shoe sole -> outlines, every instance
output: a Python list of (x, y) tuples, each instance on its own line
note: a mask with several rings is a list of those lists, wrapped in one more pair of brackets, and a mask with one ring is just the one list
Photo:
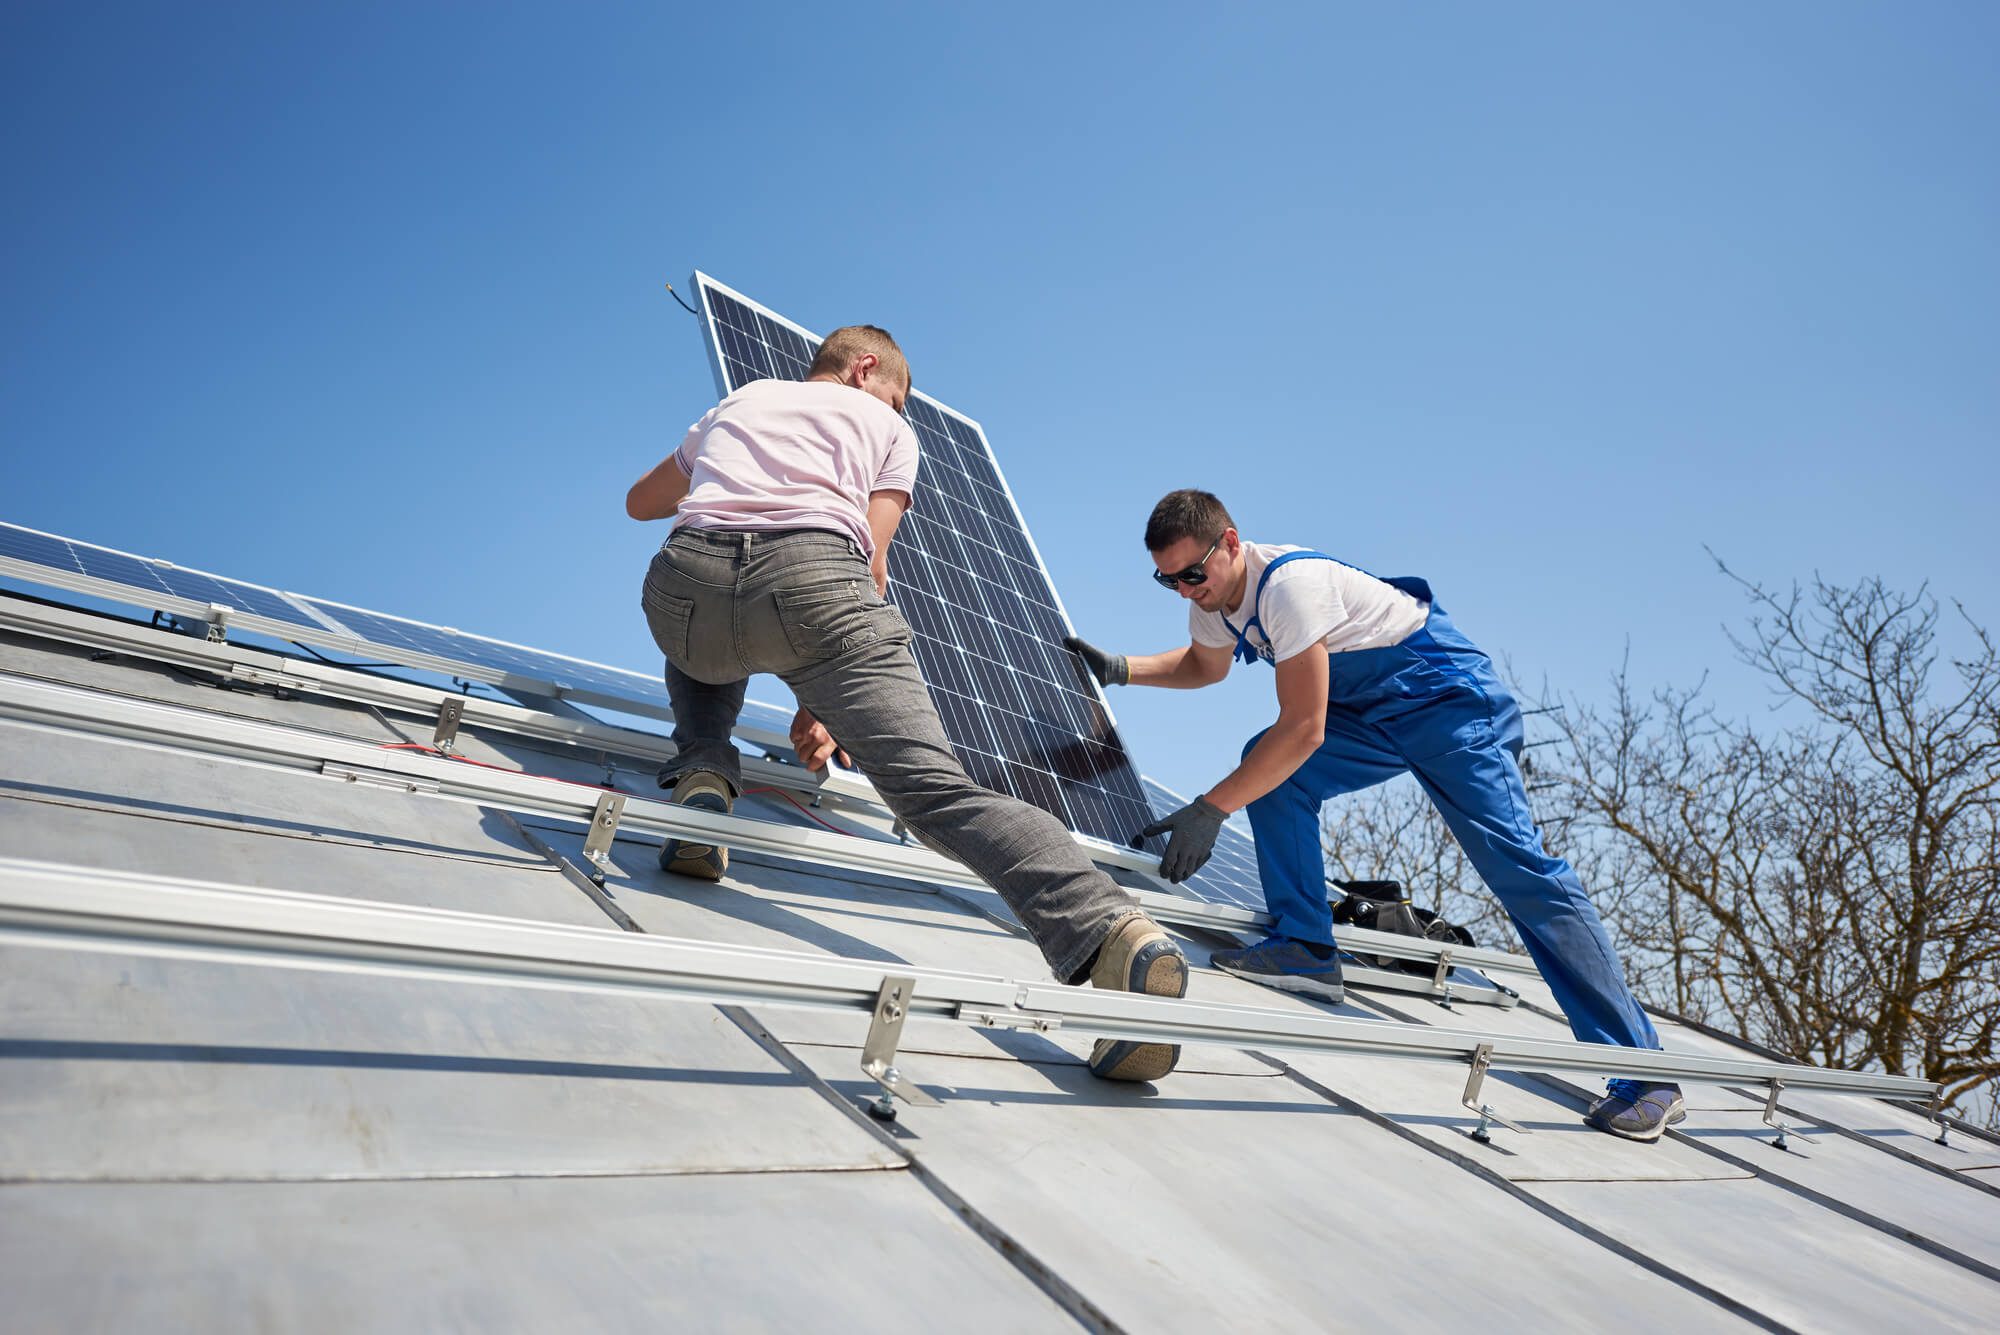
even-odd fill
[(1218, 963), (1214, 966), (1219, 970), (1237, 977), (1276, 989), (1315, 997), (1336, 1003), (1344, 1000), (1344, 983), (1327, 983), (1301, 976), (1262, 974)]
[[(662, 850), (660, 864), (663, 870), (676, 874), (714, 882), (721, 880), (727, 869), (728, 849), (714, 845), (669, 838)], [(684, 805), (692, 809), (728, 814), (731, 804), (723, 794), (710, 790), (694, 794)]]
[[(1181, 1051), (1178, 1045), (1107, 1039), (1100, 1039), (1094, 1044), (1089, 1066), (1092, 1073), (1102, 1079), (1129, 1081), (1154, 1081), (1174, 1071)], [(1131, 983), (1126, 990), (1151, 996), (1184, 997), (1189, 979), (1185, 958), (1168, 942), (1160, 941), (1141, 950), (1133, 960)]]
[(1637, 1132), (1622, 1130), (1607, 1122), (1586, 1117), (1586, 1124), (1608, 1134), (1639, 1143), (1652, 1143), (1662, 1139), (1666, 1129), (1685, 1121), (1686, 1113), (1683, 1105), (1677, 1103), (1661, 1123), (1647, 1130)]
[(709, 845), (687, 844), (677, 840), (670, 840), (662, 852), (661, 863), (663, 870), (680, 875), (716, 882), (721, 880), (727, 869), (727, 850)]

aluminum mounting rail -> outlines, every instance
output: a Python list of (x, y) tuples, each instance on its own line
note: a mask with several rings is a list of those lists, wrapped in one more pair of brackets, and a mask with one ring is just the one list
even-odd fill
[[(546, 742), (585, 747), (663, 763), (677, 754), (672, 742), (656, 735), (505, 702), (493, 701), (370, 673), (229, 643), (202, 640), (180, 633), (0, 595), (0, 628), (213, 673), (232, 681), (331, 697), (437, 719), (449, 708), (455, 724)], [(871, 784), (859, 774), (829, 769), (821, 775), (778, 761), (744, 756), (746, 777), (789, 790), (881, 804)], [(741, 724), (736, 735), (762, 748), (789, 749), (789, 737), (753, 724)]]
[[(175, 632), (11, 597), (0, 591), (0, 628), (214, 673), (232, 681), (337, 698), (439, 719), (539, 741), (592, 748), (662, 762), (676, 754), (671, 742), (655, 735), (509, 703), (487, 700), (365, 672), (229, 643), (208, 641)], [(1269, 914), (1192, 898), (1159, 878), (1157, 857), (1078, 834), (1074, 838), (1094, 861), (1136, 873), (1155, 889), (1135, 892), (1149, 910), (1176, 923), (1245, 936), (1263, 936), (1274, 923)], [(1456, 964), (1470, 968), (1536, 974), (1531, 960), (1511, 952), (1447, 946), (1398, 935), (1344, 927), (1335, 936), (1344, 947), (1433, 966)], [(880, 798), (864, 775), (830, 768), (817, 774), (781, 761), (744, 756), (746, 778), (810, 796), (826, 795), (880, 807)], [(735, 735), (757, 746), (783, 750), (789, 738), (750, 723), (738, 725)], [(1397, 989), (1441, 993), (1444, 986), (1412, 984), (1408, 975), (1385, 975)]]
[(1579, 1072), (1641, 1079), (1751, 1084), (1935, 1100), (1940, 1086), (1926, 1080), (1732, 1057), (1660, 1052), (1559, 1040), (1533, 1040), (1328, 1014), (1167, 998), (582, 927), (0, 858), (0, 944), (105, 951), (226, 962), (587, 991), (635, 992), (684, 999), (875, 1012), (878, 1027), (893, 985), (903, 1015), (937, 1017), (983, 1028), (1063, 1029), (1096, 1037), (1294, 1051), (1350, 1053), (1471, 1066), (1475, 1081), (1488, 1069)]
[[(78, 688), (0, 671), (0, 716), (22, 724), (224, 756), (354, 782), (592, 825), (609, 790), (374, 745), (329, 734)], [(616, 826), (660, 837), (696, 838), (754, 852), (908, 880), (985, 889), (985, 883), (962, 864), (920, 847), (684, 807), (651, 798), (622, 794)], [(1335, 938), (1343, 947), (1428, 963), (1436, 970), (1428, 987), (1417, 975), (1349, 969), (1351, 980), (1452, 999), (1512, 1005), (1516, 998), (1505, 990), (1452, 983), (1450, 966), (1533, 969), (1524, 957), (1357, 929), (1342, 929)], [(1228, 932), (1255, 932), (1272, 921), (1267, 914), (1154, 891), (1134, 891), (1141, 905), (1158, 920)]]

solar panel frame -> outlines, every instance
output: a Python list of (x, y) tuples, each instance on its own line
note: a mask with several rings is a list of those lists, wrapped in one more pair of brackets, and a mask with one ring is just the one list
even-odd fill
[[(226, 626), (328, 651), (387, 661), (402, 667), (464, 679), (523, 694), (549, 696), (671, 723), (673, 715), (662, 678), (381, 612), (271, 588), (0, 521), (0, 576), (84, 594), (199, 622), (209, 619), (212, 602), (186, 596), (190, 590), (251, 598), (236, 591), (253, 591), (257, 605), (289, 609), (293, 619), (281, 620), (227, 604)], [(746, 741), (786, 748), (791, 712), (747, 701), (743, 721)], [(92, 566), (128, 576), (123, 581), (86, 572)], [(179, 583), (185, 592), (173, 593), (169, 583)]]
[[(991, 751), (955, 747), (976, 782), (1027, 799), (1059, 816), (1085, 844), (1125, 852), (1131, 835), (1150, 818), (1142, 777), (1099, 685), (1059, 642), (1073, 625), (981, 423), (921, 391), (911, 392), (905, 414), (925, 438), (925, 460), (917, 486), (929, 489), (943, 513), (913, 505), (890, 552), (891, 596), (917, 634), (911, 649), (954, 741), (991, 740)], [(803, 378), (821, 337), (697, 269), (690, 281), (718, 394), (724, 397), (754, 378)], [(962, 549), (961, 533), (1000, 558), (984, 575)], [(1048, 676), (992, 670), (994, 664), (1041, 664)], [(960, 664), (925, 640), (959, 651)], [(988, 524), (986, 517), (1004, 515), (1009, 524)]]

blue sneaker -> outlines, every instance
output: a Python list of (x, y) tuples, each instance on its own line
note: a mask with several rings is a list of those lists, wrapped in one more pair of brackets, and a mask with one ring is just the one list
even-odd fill
[(1344, 982), (1336, 948), (1275, 935), (1249, 948), (1213, 952), (1210, 963), (1222, 971), (1281, 990), (1296, 992), (1336, 1002), (1344, 999)]
[(1608, 1082), (1607, 1093), (1592, 1105), (1583, 1120), (1593, 1128), (1633, 1140), (1649, 1142), (1659, 1140), (1668, 1126), (1684, 1121), (1686, 1115), (1681, 1090), (1677, 1084), (1615, 1079)]

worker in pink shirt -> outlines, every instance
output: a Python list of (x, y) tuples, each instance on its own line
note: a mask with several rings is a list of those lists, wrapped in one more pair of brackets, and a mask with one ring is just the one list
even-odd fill
[[(785, 680), (801, 704), (791, 732), (801, 760), (817, 771), (839, 752), (866, 774), (889, 809), (927, 842), (965, 863), (1000, 894), (1039, 945), (1056, 979), (1176, 998), (1185, 994), (1188, 967), (1180, 950), (1082, 850), (1053, 815), (973, 783), (954, 753), (909, 648), (911, 631), (887, 601), (887, 551), (910, 500), (920, 463), (916, 434), (901, 415), (912, 380), (902, 352), (885, 330), (865, 325), (838, 329), (823, 342), (804, 382), (762, 379), (733, 392), (691, 427), (679, 448), (631, 486), (625, 507), (632, 518), (677, 520), (645, 579), (642, 604), (665, 663), (678, 754), (660, 776), (678, 804), (727, 813), (741, 787), (739, 754), (730, 739), (751, 674), (770, 671)], [(1171, 1072), (1179, 1056), (1175, 1045), (1103, 1039), (1094, 1048), (1089, 1069), (1109, 1079), (1152, 1080)], [(727, 869), (725, 848), (671, 839), (662, 852), (663, 868), (716, 881)]]

